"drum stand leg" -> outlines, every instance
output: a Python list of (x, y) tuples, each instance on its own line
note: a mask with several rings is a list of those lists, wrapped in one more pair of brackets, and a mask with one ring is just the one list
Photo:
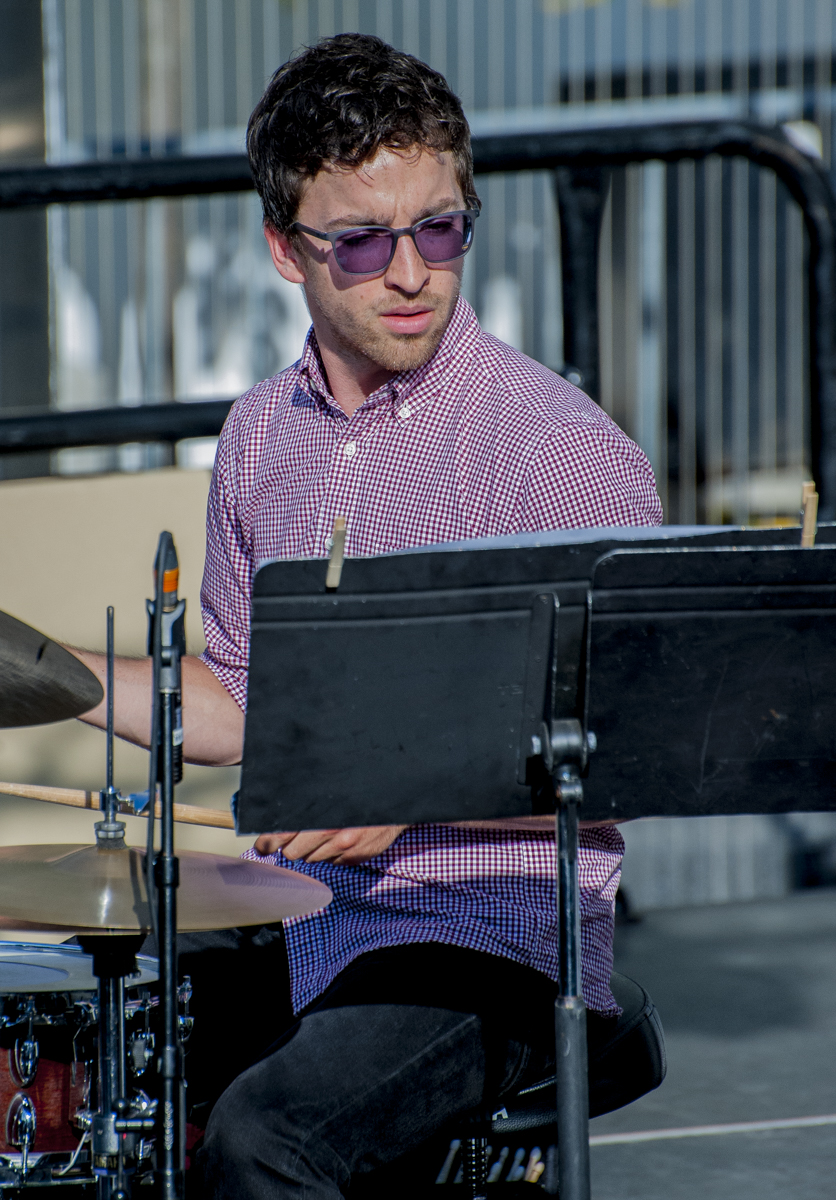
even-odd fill
[(124, 977), (136, 973), (136, 954), (144, 938), (143, 934), (127, 935), (83, 935), (78, 938), (82, 949), (93, 956), (93, 970), (99, 981), (99, 1043), (98, 1108), (92, 1119), (91, 1142), (93, 1168), (97, 1183), (97, 1200), (127, 1200), (130, 1190), (125, 1158), (133, 1150), (137, 1134), (154, 1127), (153, 1119), (128, 1115), (131, 1105), (126, 1096), (126, 1073), (124, 1019)]

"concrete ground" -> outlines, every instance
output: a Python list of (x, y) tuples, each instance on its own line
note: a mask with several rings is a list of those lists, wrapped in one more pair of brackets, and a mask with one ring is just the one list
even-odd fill
[[(823, 889), (797, 893), (781, 900), (653, 912), (636, 924), (621, 925), (616, 932), (616, 969), (639, 980), (653, 996), (665, 1027), (669, 1072), (661, 1088), (627, 1108), (591, 1122), (592, 1137), (609, 1134), (821, 1116), (836, 1113), (836, 890)], [(836, 1124), (820, 1126), (592, 1146), (593, 1200), (831, 1200), (836, 1194)]]

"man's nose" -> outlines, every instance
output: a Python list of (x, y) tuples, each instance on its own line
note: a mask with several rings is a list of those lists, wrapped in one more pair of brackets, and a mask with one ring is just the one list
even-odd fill
[(407, 235), (398, 239), (395, 254), (385, 274), (385, 281), (388, 286), (412, 294), (419, 293), (429, 280), (429, 268), (419, 253), (412, 238)]

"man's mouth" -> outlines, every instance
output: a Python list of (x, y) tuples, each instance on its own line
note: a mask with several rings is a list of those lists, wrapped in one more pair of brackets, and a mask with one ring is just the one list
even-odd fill
[(402, 306), (389, 311), (380, 315), (380, 320), (389, 331), (396, 334), (421, 334), (427, 331), (432, 322), (435, 310), (427, 307), (415, 308)]

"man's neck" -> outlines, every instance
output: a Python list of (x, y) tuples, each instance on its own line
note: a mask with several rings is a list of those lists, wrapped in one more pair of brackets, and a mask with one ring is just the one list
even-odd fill
[(330, 390), (335, 402), (348, 416), (352, 416), (370, 395), (394, 377), (396, 373), (381, 367), (360, 355), (353, 355), (344, 348), (332, 345), (327, 335), (322, 337), (314, 324), (320, 355)]

